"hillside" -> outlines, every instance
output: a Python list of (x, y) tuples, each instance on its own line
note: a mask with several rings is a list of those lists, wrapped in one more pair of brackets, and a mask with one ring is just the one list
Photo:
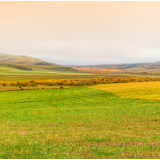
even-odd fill
[(160, 61), (149, 63), (139, 63), (113, 64), (92, 65), (78, 66), (73, 65), (67, 66), (61, 66), (54, 63), (50, 63), (39, 59), (27, 56), (17, 55), (12, 55), (4, 53), (0, 53), (0, 68), (8, 67), (21, 70), (32, 71), (68, 71), (77, 72), (77, 69), (83, 71), (83, 69), (86, 70), (89, 68), (89, 70), (94, 70), (103, 69), (101, 70), (110, 69), (119, 69), (124, 70), (141, 71), (151, 71), (160, 72)]
[(35, 65), (57, 65), (53, 63), (49, 63), (42, 60), (27, 56), (17, 55), (12, 55), (4, 53), (0, 53), (0, 62), (13, 63), (20, 64)]
[(137, 70), (145, 71), (149, 70), (147, 71), (152, 70), (158, 70), (156, 71), (160, 70), (160, 61), (156, 61), (158, 62), (146, 63), (140, 63), (124, 64), (110, 64), (94, 65), (78, 66), (69, 66), (77, 69), (79, 68), (83, 68), (98, 69), (122, 69)]
[(50, 71), (54, 70), (61, 71), (75, 71), (77, 70), (70, 67), (66, 67), (62, 66), (52, 63), (47, 62), (42, 60), (27, 56), (16, 55), (12, 55), (4, 53), (0, 53), (0, 68), (9, 67), (10, 69), (14, 68), (13, 69), (17, 68), (15, 69), (30, 71)]

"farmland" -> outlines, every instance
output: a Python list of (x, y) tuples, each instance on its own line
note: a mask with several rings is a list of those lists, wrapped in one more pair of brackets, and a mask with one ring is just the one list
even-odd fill
[[(88, 87), (68, 88), (63, 89), (41, 90), (0, 92), (0, 103), (1, 109), (0, 120), (1, 126), (0, 139), (1, 143), (0, 148), (0, 158), (52, 158), (156, 158), (160, 158), (160, 115), (160, 103), (157, 99), (159, 92), (157, 87), (160, 86), (160, 82), (137, 82), (133, 83), (129, 83), (101, 84)], [(139, 96), (143, 90), (144, 99)], [(153, 98), (156, 95), (156, 100), (149, 100)], [(152, 98), (147, 96), (150, 92)], [(138, 94), (138, 88), (140, 89), (140, 93)], [(147, 90), (147, 86), (150, 88)]]

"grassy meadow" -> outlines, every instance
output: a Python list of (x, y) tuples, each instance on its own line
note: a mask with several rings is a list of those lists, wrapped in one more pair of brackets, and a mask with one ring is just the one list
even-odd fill
[[(0, 105), (1, 109), (0, 120), (1, 125), (0, 126), (0, 158), (11, 158), (9, 159), (30, 158), (63, 158), (100, 158), (131, 158), (160, 159), (160, 101), (157, 100), (159, 93), (160, 82), (137, 82), (135, 83), (121, 83), (98, 85), (87, 87), (69, 88), (61, 89), (12, 91), (8, 92), (0, 92)], [(144, 99), (140, 97), (142, 92), (143, 92)], [(156, 100), (153, 99), (154, 95), (156, 96)], [(152, 98), (148, 97), (150, 93)]]
[[(138, 82), (103, 84), (82, 87), (78, 86), (63, 85), (63, 89), (60, 89), (60, 85), (49, 86), (40, 84), (33, 86), (26, 86), (22, 88), (18, 86), (13, 86), (9, 85), (3, 86), (3, 83), (34, 81), (56, 80), (67, 79), (87, 79), (107, 77), (141, 77), (133, 74), (98, 74), (83, 72), (79, 72), (69, 71), (65, 72), (61, 71), (26, 71), (6, 66), (0, 66), (0, 107), (1, 111), (0, 118), (0, 158), (3, 159), (7, 158), (12, 159), (32, 159), (43, 159), (48, 158), (52, 159), (81, 158), (91, 159), (112, 158), (151, 158), (160, 158), (160, 111), (160, 82)], [(155, 76), (146, 76), (150, 78)], [(140, 76), (145, 77), (145, 74)]]

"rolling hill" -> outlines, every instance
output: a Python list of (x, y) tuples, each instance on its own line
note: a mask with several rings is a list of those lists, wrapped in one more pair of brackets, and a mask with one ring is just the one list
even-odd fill
[(119, 64), (108, 64), (96, 65), (74, 66), (76, 65), (61, 66), (54, 63), (50, 63), (39, 59), (27, 56), (17, 55), (12, 55), (4, 53), (0, 53), (0, 68), (3, 69), (6, 67), (22, 70), (29, 71), (65, 71), (78, 72), (77, 69), (81, 68), (81, 69), (89, 67), (91, 70), (98, 69), (125, 69), (125, 70), (127, 69), (135, 71), (153, 71), (160, 72), (160, 61), (149, 63), (137, 63)]
[(4, 53), (0, 53), (0, 62), (13, 63), (20, 64), (35, 65), (57, 65), (53, 63), (49, 63), (42, 60), (27, 56), (17, 55), (12, 55)]
[(80, 68), (85, 68), (89, 67), (91, 69), (107, 69), (105, 68), (110, 69), (126, 69), (133, 70), (146, 71), (150, 71), (155, 70), (160, 71), (160, 61), (156, 61), (158, 62), (144, 63), (138, 63), (122, 64), (110, 64), (94, 65), (78, 66), (69, 66), (77, 69)]
[(4, 53), (0, 53), (0, 67), (2, 68), (6, 67), (15, 68), (20, 70), (33, 71), (50, 71), (54, 70), (61, 71), (75, 71), (77, 70), (70, 67), (61, 66), (56, 64), (47, 62), (42, 60), (27, 56), (16, 55), (12, 55)]

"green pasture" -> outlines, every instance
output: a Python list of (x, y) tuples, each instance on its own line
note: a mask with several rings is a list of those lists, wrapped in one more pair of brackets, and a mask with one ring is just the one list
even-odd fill
[(15, 159), (23, 158), (31, 159), (29, 158), (39, 159), (52, 158), (50, 159), (59, 158), (87, 158), (100, 158), (115, 158), (129, 158), (160, 159), (160, 101), (138, 100), (119, 97), (110, 92), (92, 88), (82, 87), (78, 88), (59, 89), (47, 90), (18, 91), (0, 92), (0, 108), (1, 112), (0, 117), (0, 158), (6, 158)]

